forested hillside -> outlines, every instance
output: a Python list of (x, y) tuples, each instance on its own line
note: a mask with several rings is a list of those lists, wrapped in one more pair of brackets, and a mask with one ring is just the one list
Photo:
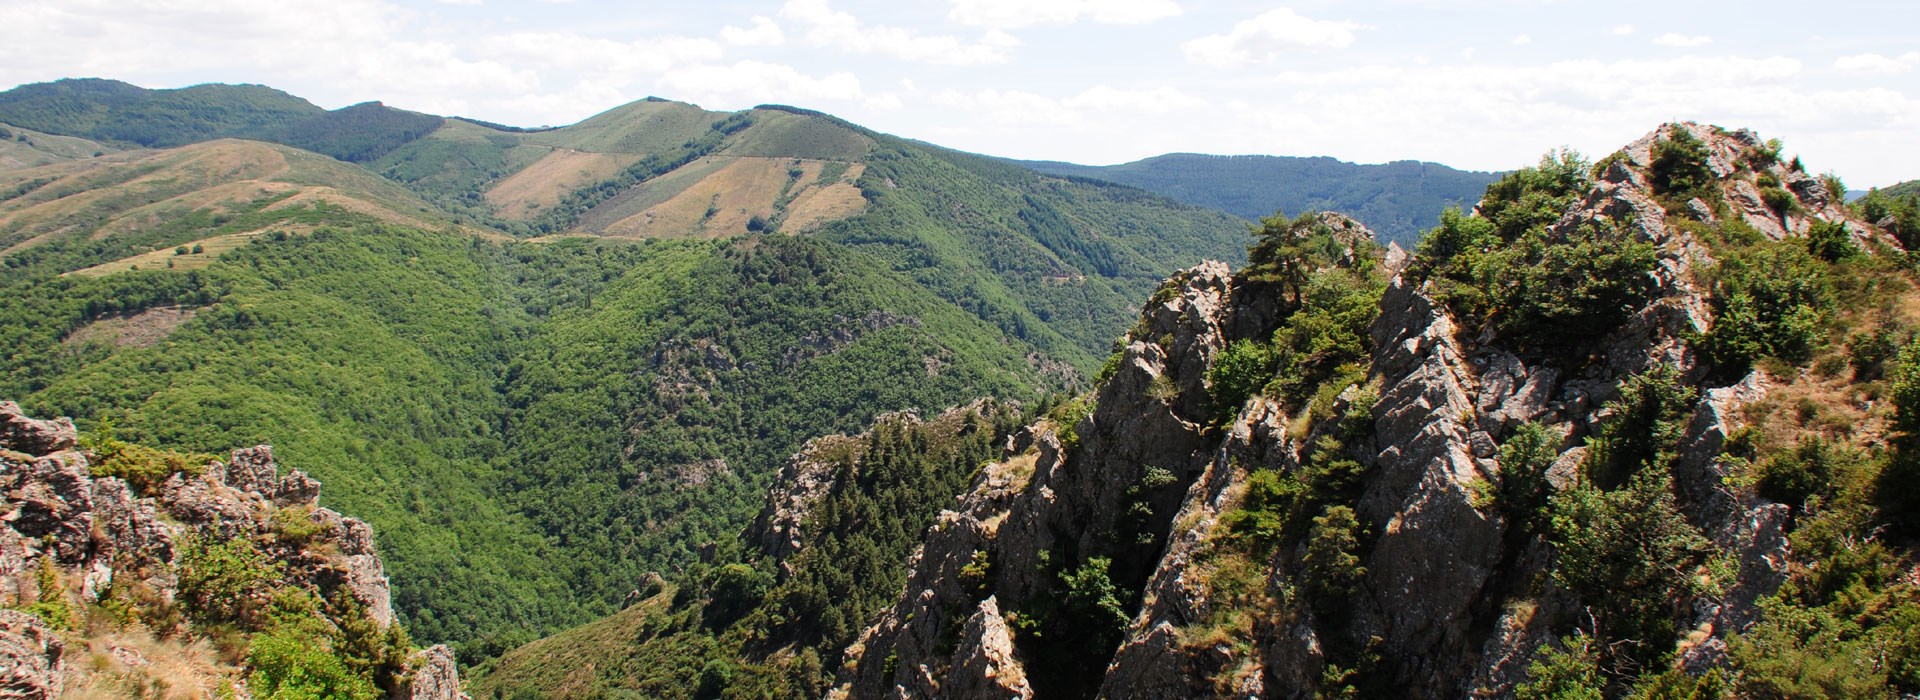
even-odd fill
[[(75, 415), (83, 426), (174, 449), (206, 451), (265, 441), (328, 485), (329, 500), (373, 524), (393, 578), (396, 609), (417, 640), (454, 642), (467, 660), (485, 659), (541, 635), (612, 612), (655, 571), (676, 580), (749, 522), (778, 466), (810, 437), (857, 430), (888, 410), (936, 411), (987, 396), (1031, 401), (1049, 390), (1081, 386), (1165, 269), (1211, 256), (1239, 257), (1246, 230), (1238, 220), (1120, 186), (1070, 181), (869, 132), (821, 114), (776, 107), (729, 115), (663, 101), (641, 102), (564, 129), (520, 132), (452, 119), (410, 139), (382, 137), (430, 125), (373, 105), (327, 113), (271, 108), (203, 109), (186, 147), (110, 152), (0, 171), (0, 348), (0, 392), (45, 415)], [(15, 90), (63, 124), (128, 143), (184, 97), (89, 84)], [(208, 137), (229, 130), (272, 128), (321, 153), (374, 160), (369, 169), (291, 147)], [(279, 94), (206, 89), (198, 99)]]
[(1183, 154), (1169, 154), (1113, 166), (1090, 166), (1044, 161), (1018, 162), (1039, 172), (1088, 178), (1132, 185), (1179, 201), (1257, 220), (1274, 212), (1337, 211), (1353, 216), (1378, 233), (1384, 240), (1410, 247), (1424, 230), (1432, 226), (1446, 206), (1470, 206), (1496, 174), (1458, 170), (1434, 163), (1399, 161), (1374, 165), (1355, 164), (1326, 157), (1224, 156)]
[(328, 111), (292, 95), (265, 86), (208, 84), (176, 89), (150, 90), (114, 80), (68, 79), (54, 82), (25, 85), (0, 93), (0, 122), (51, 133), (129, 146), (168, 148), (221, 138), (249, 138), (284, 144), (354, 162), (371, 161), (439, 127), (443, 118), (388, 108), (376, 102)]

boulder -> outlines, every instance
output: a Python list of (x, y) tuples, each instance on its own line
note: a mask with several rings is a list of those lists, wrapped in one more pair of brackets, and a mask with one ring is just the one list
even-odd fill
[(37, 420), (25, 416), (18, 404), (11, 401), (0, 401), (0, 449), (11, 450), (33, 456), (42, 456), (74, 448), (78, 438), (78, 433), (71, 419), (63, 417), (50, 420)]

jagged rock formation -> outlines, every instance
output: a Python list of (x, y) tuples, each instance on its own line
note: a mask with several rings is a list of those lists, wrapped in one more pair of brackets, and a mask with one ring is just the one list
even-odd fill
[(0, 697), (38, 699), (59, 697), (63, 686), (64, 646), (56, 631), (36, 616), (12, 610), (0, 610)]
[[(1686, 519), (1739, 569), (1717, 595), (1696, 601), (1682, 662), (1691, 669), (1723, 663), (1726, 636), (1754, 624), (1756, 605), (1785, 581), (1787, 507), (1722, 485), (1729, 472), (1721, 448), (1741, 424), (1741, 408), (1765, 397), (1772, 383), (1758, 372), (1731, 386), (1701, 386), (1710, 367), (1689, 340), (1713, 328), (1713, 308), (1694, 271), (1715, 264), (1707, 244), (1674, 221), (1649, 182), (1656, 144), (1684, 132), (1704, 145), (1722, 207), (1695, 198), (1681, 215), (1700, 221), (1735, 217), (1773, 240), (1806, 233), (1818, 222), (1840, 223), (1856, 242), (1898, 247), (1886, 234), (1853, 219), (1814, 177), (1752, 155), (1768, 147), (1756, 135), (1688, 123), (1667, 125), (1602, 162), (1591, 186), (1546, 233), (1561, 240), (1598, 223), (1653, 247), (1657, 256), (1647, 299), (1598, 342), (1591, 359), (1572, 368), (1518, 351), (1491, 329), (1457, 319), (1401, 253), (1382, 265), (1391, 276), (1371, 329), (1367, 381), (1351, 387), (1319, 417), (1256, 395), (1223, 421), (1211, 403), (1208, 367), (1235, 340), (1268, 338), (1286, 313), (1273, 287), (1208, 263), (1175, 275), (1147, 307), (1090, 414), (1076, 426), (1043, 424), (975, 479), (973, 486), (928, 532), (903, 594), (848, 651), (837, 695), (854, 698), (1028, 698), (1028, 686), (1003, 682), (1065, 672), (1056, 664), (1033, 668), (1054, 642), (1023, 629), (1035, 612), (1068, 596), (1064, 576), (1082, 563), (1109, 561), (1108, 578), (1134, 604), (1123, 637), (1088, 685), (1057, 688), (1053, 695), (1122, 698), (1211, 697), (1311, 697), (1328, 674), (1335, 640), (1369, 640), (1363, 673), (1410, 697), (1509, 696), (1572, 602), (1554, 588), (1520, 585), (1542, 576), (1552, 555), (1544, 541), (1511, 537), (1509, 516), (1485, 502), (1484, 492), (1503, 478), (1499, 447), (1524, 423), (1540, 423), (1560, 442), (1547, 478), (1557, 488), (1571, 482), (1623, 381), (1657, 366), (1672, 367), (1681, 384), (1701, 387), (1671, 472)], [(1317, 619), (1310, 606), (1286, 605), (1305, 566), (1305, 543), (1250, 564), (1258, 578), (1243, 590), (1224, 590), (1223, 516), (1240, 503), (1255, 470), (1296, 473), (1320, 440), (1338, 433), (1364, 475), (1353, 510), (1372, 538), (1357, 562), (1363, 574), (1343, 619)], [(1247, 626), (1221, 634), (1220, 616), (1251, 612)], [(1785, 212), (1760, 191), (1777, 187), (1795, 198)], [(999, 654), (1008, 619), (1018, 648)], [(1321, 222), (1348, 231), (1340, 217)], [(997, 610), (1003, 625), (982, 619)]]
[[(100, 603), (120, 578), (140, 583), (162, 602), (179, 598), (179, 550), (190, 539), (248, 541), (280, 564), (285, 583), (329, 598), (337, 592), (350, 596), (378, 626), (394, 625), (389, 584), (370, 529), (364, 522), (319, 506), (319, 483), (298, 470), (281, 475), (268, 445), (235, 450), (226, 461), (213, 461), (202, 469), (174, 472), (143, 497), (123, 478), (93, 476), (93, 455), (76, 447), (76, 432), (69, 418), (47, 421), (28, 418), (13, 402), (0, 402), (0, 537), (0, 604), (15, 607), (76, 594), (82, 603)], [(11, 697), (56, 698), (66, 673), (60, 634), (35, 615), (0, 610), (0, 653)], [(450, 651), (442, 646), (425, 651), (416, 664), (410, 698), (459, 698), (457, 671)], [(79, 581), (78, 591), (41, 589), (48, 581)]]

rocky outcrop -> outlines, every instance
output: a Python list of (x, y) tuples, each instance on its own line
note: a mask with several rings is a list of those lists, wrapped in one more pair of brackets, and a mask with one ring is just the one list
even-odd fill
[(418, 653), (411, 665), (412, 671), (410, 685), (402, 696), (411, 700), (468, 700), (468, 695), (461, 690), (454, 653), (446, 645), (436, 645)]
[[(175, 472), (143, 495), (124, 479), (93, 475), (94, 455), (77, 449), (71, 420), (41, 421), (23, 417), (13, 402), (0, 403), (0, 511), (0, 604), (17, 607), (48, 596), (77, 596), (80, 604), (99, 602), (119, 582), (138, 581), (162, 601), (178, 596), (176, 558), (184, 542), (194, 539), (246, 541), (279, 564), (284, 584), (309, 589), (327, 599), (341, 592), (355, 599), (368, 617), (381, 626), (395, 624), (390, 586), (369, 525), (319, 505), (320, 483), (299, 470), (282, 473), (269, 446), (235, 449), (227, 459)], [(34, 679), (50, 673), (57, 684), (60, 641), (49, 628), (30, 615), (0, 611), (0, 653), (14, 687), (59, 688)], [(451, 653), (440, 646), (423, 654), (412, 685), (415, 698), (458, 698), (458, 677)], [(39, 573), (51, 566), (67, 591), (41, 592)], [(42, 697), (23, 690), (16, 697)]]
[(967, 619), (948, 684), (943, 689), (944, 697), (986, 700), (1031, 700), (1033, 692), (1025, 676), (1025, 670), (1015, 658), (1012, 637), (995, 599), (991, 597), (980, 603), (976, 611)]
[[(1539, 423), (1561, 442), (1545, 478), (1556, 489), (1572, 484), (1589, 450), (1581, 444), (1612, 417), (1605, 407), (1626, 379), (1661, 365), (1700, 390), (1673, 469), (1676, 493), (1687, 517), (1739, 570), (1710, 600), (1696, 601), (1684, 664), (1697, 669), (1724, 662), (1725, 637), (1755, 623), (1758, 603), (1786, 580), (1788, 508), (1726, 487), (1730, 471), (1720, 453), (1749, 405), (1770, 391), (1761, 373), (1729, 387), (1700, 386), (1710, 368), (1689, 343), (1715, 321), (1698, 272), (1715, 264), (1709, 247), (1676, 219), (1739, 219), (1771, 238), (1799, 235), (1821, 220), (1841, 224), (1859, 240), (1897, 246), (1877, 230), (1853, 220), (1817, 180), (1755, 154), (1766, 145), (1755, 135), (1693, 124), (1666, 125), (1607, 161), (1588, 191), (1546, 233), (1561, 240), (1595, 229), (1651, 243), (1657, 255), (1647, 300), (1601, 339), (1583, 363), (1568, 365), (1516, 352), (1490, 327), (1462, 327), (1403, 250), (1379, 262), (1390, 280), (1370, 331), (1371, 359), (1366, 382), (1349, 388), (1319, 419), (1257, 396), (1224, 421), (1210, 396), (1206, 373), (1220, 352), (1238, 338), (1266, 339), (1290, 310), (1275, 290), (1210, 263), (1179, 273), (1157, 293), (1128, 337), (1109, 379), (1096, 389), (1096, 409), (1077, 426), (1037, 426), (1032, 444), (1016, 443), (928, 533), (903, 593), (848, 652), (838, 694), (856, 698), (1026, 697), (1000, 681), (1006, 668), (1033, 668), (1034, 638), (1014, 624), (1012, 655), (987, 662), (973, 640), (999, 634), (984, 612), (1027, 611), (1060, 595), (1058, 573), (1097, 556), (1111, 559), (1110, 578), (1134, 614), (1097, 687), (1100, 698), (1311, 697), (1320, 689), (1338, 645), (1366, 647), (1340, 660), (1411, 697), (1509, 696), (1539, 648), (1555, 640), (1554, 620), (1572, 619), (1575, 601), (1542, 581), (1553, 554), (1541, 536), (1519, 537), (1489, 497), (1503, 480), (1500, 447), (1524, 423)], [(1365, 470), (1353, 507), (1368, 541), (1358, 552), (1361, 582), (1340, 619), (1321, 619), (1295, 601), (1306, 543), (1251, 562), (1221, 555), (1225, 516), (1241, 504), (1250, 475), (1265, 469), (1289, 475), (1337, 428), (1342, 451)], [(1670, 212), (1648, 182), (1655, 145), (1682, 130), (1704, 144), (1719, 192)], [(1776, 213), (1758, 191), (1776, 185), (1791, 193), (1798, 205)], [(1253, 570), (1258, 581), (1234, 583), (1229, 601), (1218, 580)], [(1329, 216), (1321, 222), (1351, 240), (1357, 229)], [(1340, 425), (1350, 415), (1365, 417), (1364, 425)]]
[(0, 697), (28, 700), (53, 700), (62, 694), (64, 663), (62, 659), (64, 644), (55, 630), (35, 616), (13, 610), (0, 610)]
[(70, 419), (36, 420), (25, 416), (17, 403), (10, 401), (0, 401), (0, 444), (9, 449), (30, 455), (45, 455), (71, 449), (75, 446), (78, 436), (76, 428)]

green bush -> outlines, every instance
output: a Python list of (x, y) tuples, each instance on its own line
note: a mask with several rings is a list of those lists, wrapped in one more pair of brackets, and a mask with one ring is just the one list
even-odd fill
[(1715, 316), (1713, 328), (1696, 343), (1714, 364), (1717, 377), (1732, 378), (1745, 373), (1755, 359), (1773, 357), (1801, 364), (1810, 358), (1818, 342), (1822, 325), (1837, 304), (1826, 267), (1801, 247), (1782, 242), (1763, 244), (1729, 253), (1714, 272), (1710, 289)]
[(1248, 399), (1257, 393), (1272, 380), (1278, 361), (1270, 345), (1243, 339), (1234, 342), (1216, 356), (1212, 365), (1208, 368), (1207, 383), (1210, 396), (1218, 414), (1228, 415), (1238, 410)]
[(207, 464), (215, 459), (213, 455), (187, 454), (127, 442), (111, 437), (110, 425), (102, 435), (92, 436), (82, 445), (94, 455), (89, 468), (90, 474), (96, 478), (107, 477), (122, 478), (140, 495), (151, 494), (175, 473), (198, 475), (204, 473)]
[(1714, 177), (1708, 163), (1708, 153), (1705, 143), (1694, 137), (1686, 128), (1672, 128), (1669, 138), (1658, 141), (1653, 147), (1649, 173), (1649, 179), (1655, 194), (1677, 203), (1683, 203), (1697, 197), (1710, 200)]
[(1531, 422), (1520, 425), (1500, 448), (1499, 459), (1501, 481), (1498, 493), (1498, 504), (1509, 519), (1509, 530), (1515, 541), (1522, 541), (1539, 531), (1548, 523), (1551, 513), (1549, 506), (1553, 490), (1546, 474), (1559, 455), (1559, 438), (1541, 423)]
[(1515, 700), (1606, 700), (1602, 690), (1607, 683), (1600, 673), (1595, 641), (1582, 633), (1562, 638), (1557, 645), (1543, 647), (1529, 665), (1527, 679), (1514, 688)]
[(1818, 436), (1803, 437), (1794, 450), (1770, 457), (1761, 463), (1757, 489), (1760, 495), (1775, 501), (1799, 507), (1815, 496), (1825, 497), (1830, 495), (1844, 468), (1842, 462), (1849, 459), (1842, 446), (1831, 443)]
[(710, 597), (706, 610), (706, 620), (708, 625), (715, 628), (724, 628), (740, 618), (758, 604), (772, 584), (772, 576), (746, 564), (734, 563), (722, 566), (717, 570), (709, 590)]
[(1302, 592), (1317, 615), (1331, 623), (1344, 620), (1361, 588), (1367, 570), (1361, 563), (1359, 552), (1365, 535), (1353, 509), (1345, 505), (1330, 506), (1312, 521), (1312, 527), (1308, 535), (1306, 552), (1302, 559)]
[(1598, 488), (1610, 490), (1620, 487), (1636, 474), (1650, 470), (1664, 473), (1669, 467), (1692, 411), (1697, 389), (1679, 383), (1678, 369), (1663, 363), (1630, 378), (1621, 385), (1619, 395), (1604, 407), (1612, 414), (1593, 439), (1583, 468), (1588, 479)]
[(1512, 241), (1529, 232), (1540, 230), (1558, 221), (1566, 210), (1592, 187), (1591, 165), (1576, 151), (1564, 149), (1545, 154), (1536, 166), (1509, 173), (1488, 187), (1479, 206), (1481, 216), (1494, 224), (1496, 234), (1503, 240)]
[(1817, 258), (1830, 263), (1853, 257), (1861, 253), (1844, 224), (1839, 222), (1817, 221), (1811, 225), (1806, 237), (1806, 242), (1809, 253)]
[(1561, 356), (1587, 348), (1627, 320), (1636, 308), (1646, 303), (1654, 288), (1651, 274), (1657, 258), (1654, 246), (1618, 234), (1606, 235), (1587, 229), (1562, 242), (1551, 242), (1533, 235), (1494, 258), (1497, 262), (1488, 285), (1500, 334), (1522, 348), (1542, 351)]
[(1606, 491), (1584, 482), (1559, 493), (1553, 499), (1552, 529), (1557, 557), (1552, 580), (1583, 603), (1594, 622), (1601, 670), (1617, 680), (1632, 679), (1642, 669), (1657, 668), (1672, 653), (1678, 630), (1677, 619), (1700, 588), (1693, 571), (1707, 550), (1708, 542), (1676, 508), (1667, 471), (1650, 468), (1632, 476), (1623, 489)]
[(1657, 250), (1619, 229), (1601, 230), (1590, 226), (1555, 237), (1549, 230), (1591, 185), (1584, 161), (1569, 151), (1544, 158), (1539, 166), (1513, 173), (1489, 188), (1476, 217), (1453, 210), (1442, 213), (1441, 224), (1422, 239), (1413, 273), (1433, 282), (1436, 298), (1469, 325), (1492, 320), (1503, 339), (1520, 349), (1565, 357), (1587, 347), (1622, 323), (1652, 293)]
[(246, 661), (253, 670), (248, 680), (253, 696), (264, 700), (378, 700), (382, 695), (370, 680), (353, 672), (340, 657), (336, 656), (325, 641), (291, 626), (286, 626), (253, 636), (249, 646)]
[(190, 615), (199, 621), (216, 624), (249, 622), (262, 607), (273, 584), (280, 580), (281, 563), (270, 561), (243, 539), (232, 539), (216, 542), (200, 537), (189, 537), (181, 543), (174, 567), (178, 576), (180, 597)]
[(1888, 464), (1879, 476), (1876, 488), (1881, 507), (1893, 523), (1910, 532), (1920, 531), (1920, 341), (1901, 348), (1895, 367), (1888, 377), (1895, 414), (1892, 441), (1894, 449)]
[(56, 630), (72, 630), (75, 625), (75, 608), (68, 598), (66, 589), (59, 571), (51, 557), (43, 557), (35, 573), (36, 585), (38, 589), (37, 600), (25, 608), (25, 612), (40, 618)]

